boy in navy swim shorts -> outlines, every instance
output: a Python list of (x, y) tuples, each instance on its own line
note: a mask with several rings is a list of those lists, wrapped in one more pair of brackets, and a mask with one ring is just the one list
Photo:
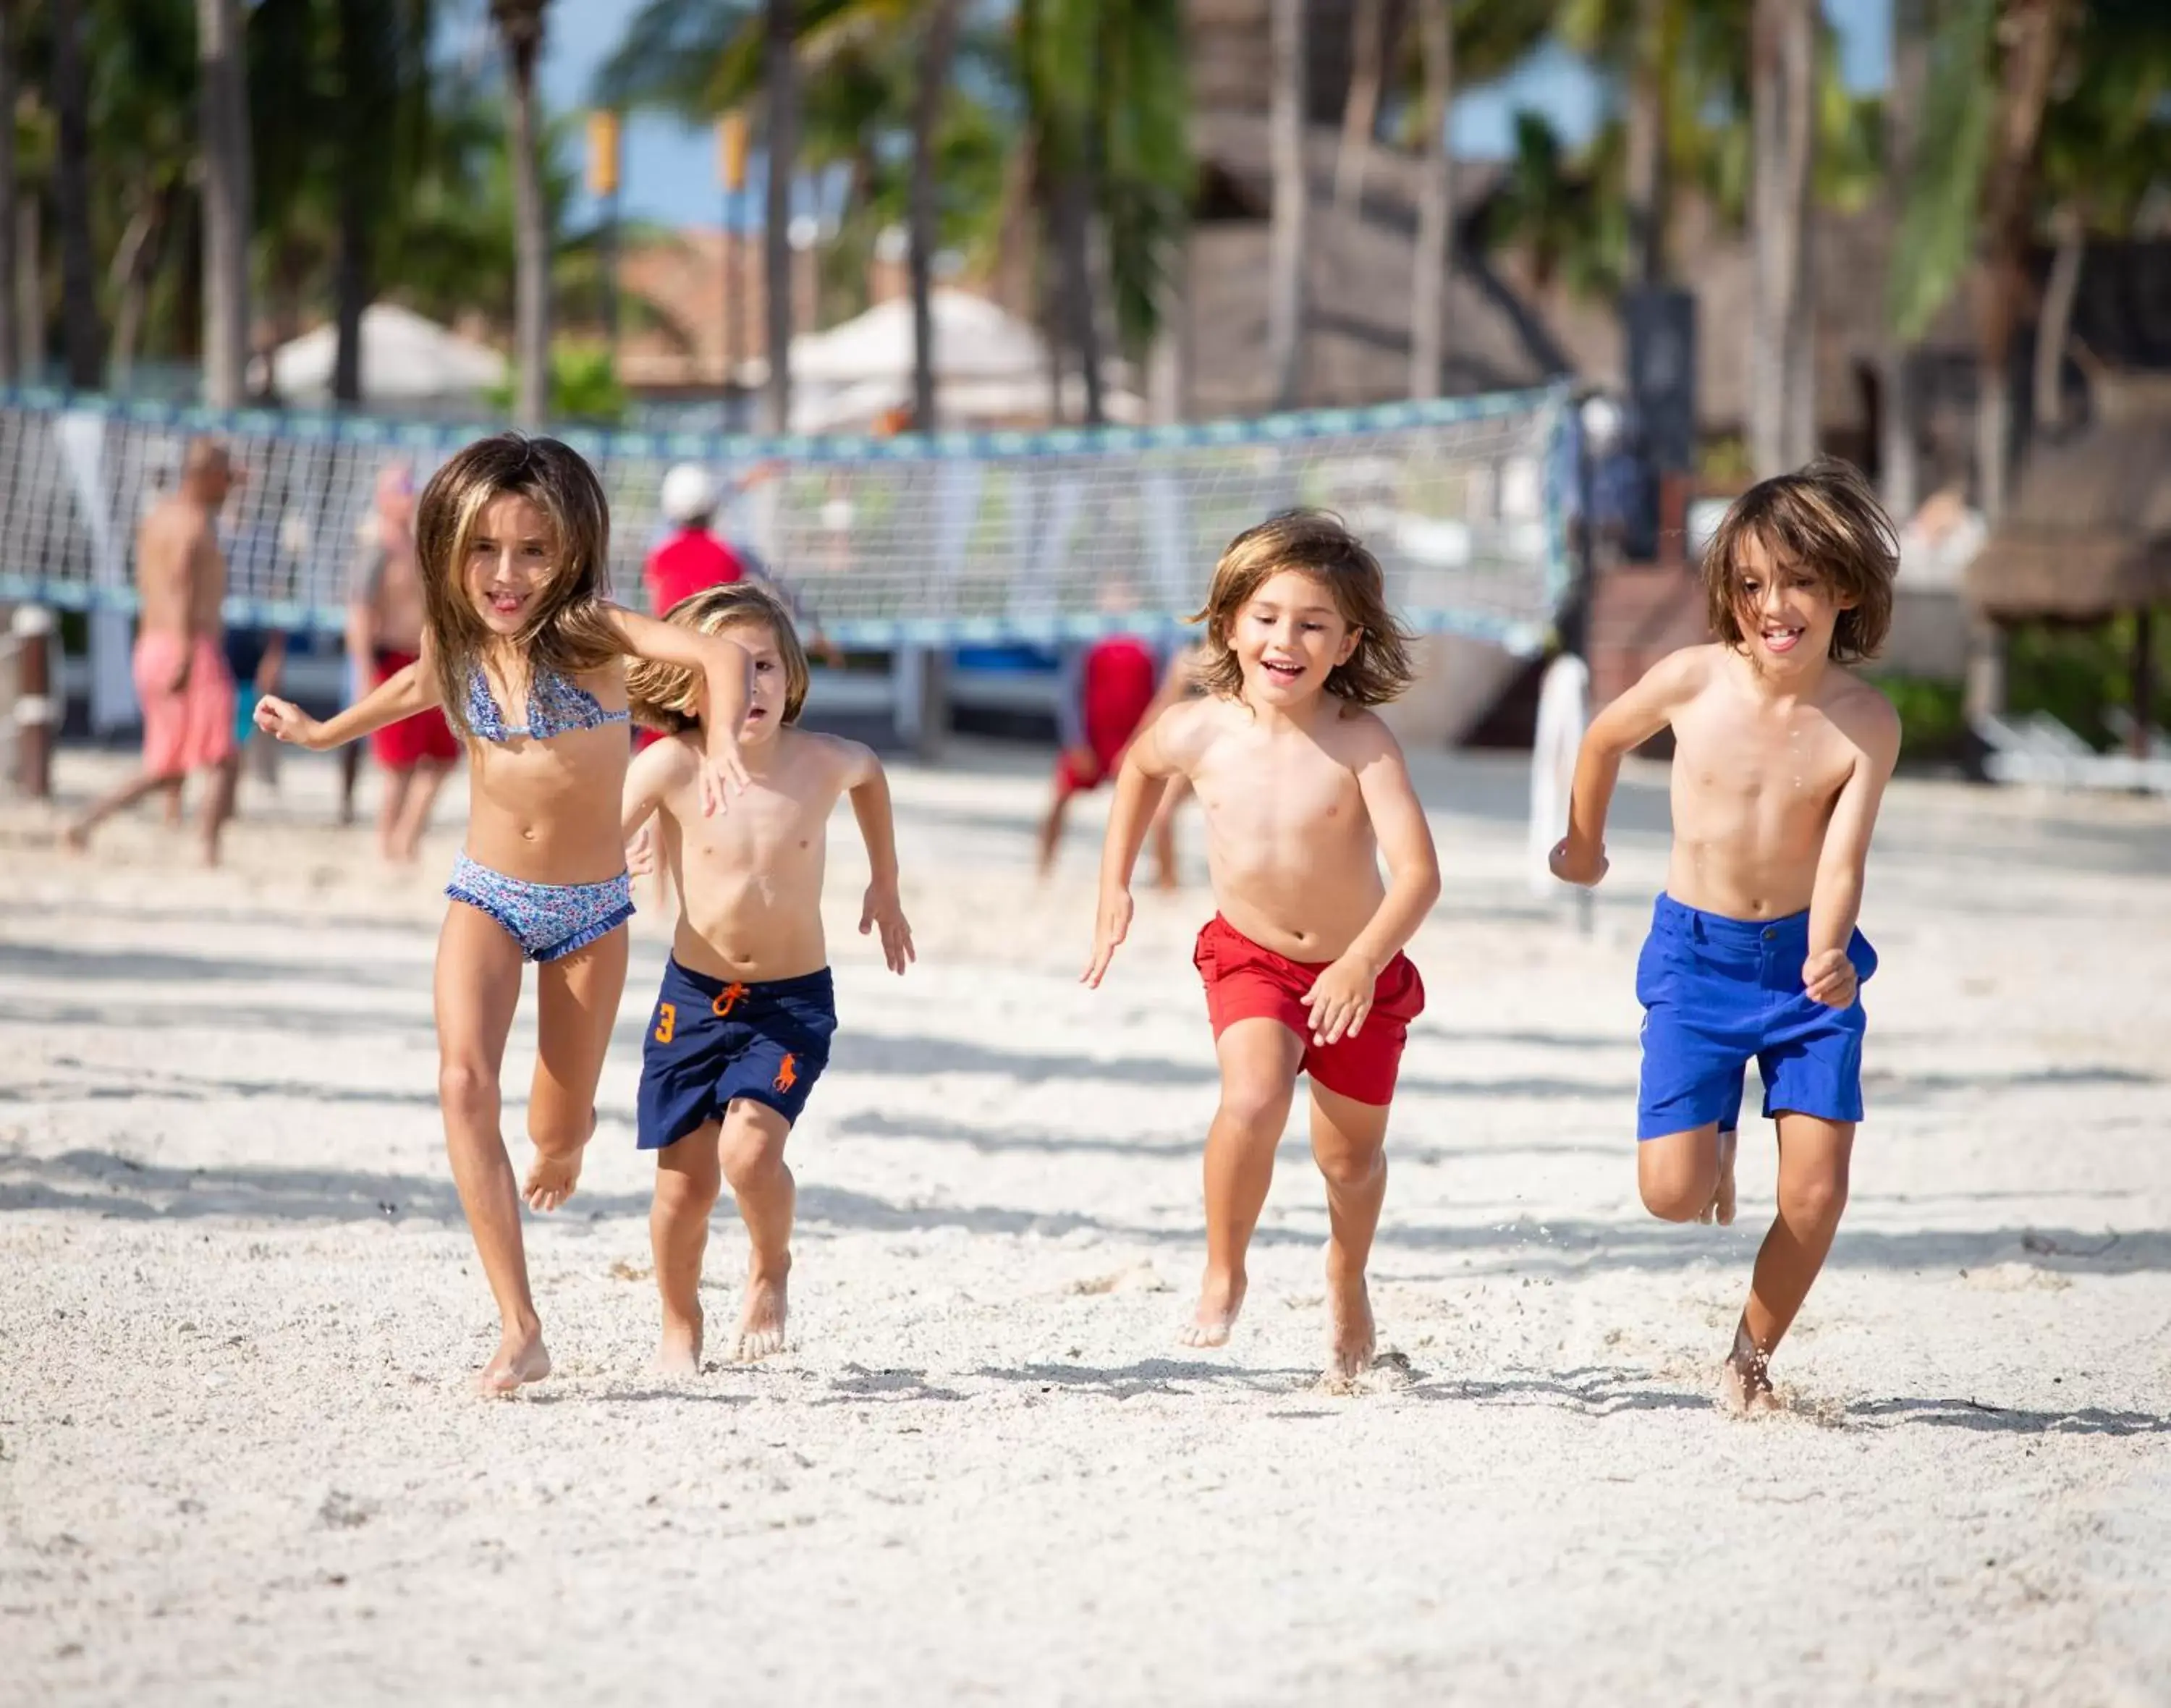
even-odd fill
[(1673, 730), (1673, 855), (1636, 975), (1645, 1015), (1638, 1126), (1639, 1191), (1648, 1210), (1668, 1221), (1733, 1221), (1737, 1127), (1747, 1064), (1758, 1064), (1765, 1114), (1779, 1132), (1777, 1216), (1761, 1249), (1724, 1377), (1727, 1398), (1743, 1411), (1775, 1408), (1767, 1362), (1801, 1307), (1831, 1246), (1847, 1199), (1852, 1146), (1863, 1109), (1860, 1073), (1866, 1018), (1858, 991), (1878, 963), (1856, 926), (1874, 816), (1899, 753), (1900, 722), (1889, 701), (1843, 666), (1873, 655), (1888, 630), (1898, 546), (1890, 522), (1857, 472), (1825, 459), (1800, 471), (1761, 482), (1734, 503), (1704, 553), (1703, 571), (1713, 643), (1671, 654), (1596, 717), (1577, 764), (1568, 835), (1552, 851), (1552, 870), (1565, 881), (1592, 885), (1604, 875), (1603, 826), (1622, 758), (1665, 727)]
[(673, 953), (644, 1038), (637, 1143), (657, 1158), (651, 1233), (663, 1317), (659, 1367), (672, 1374), (700, 1370), (704, 1326), (698, 1292), (710, 1211), (727, 1179), (750, 1238), (749, 1281), (732, 1357), (744, 1362), (780, 1350), (785, 1341), (795, 1189), (784, 1146), (827, 1064), (837, 1018), (821, 913), (827, 822), (840, 798), (850, 795), (872, 871), (860, 929), (879, 932), (887, 964), (900, 974), (914, 956), (909, 929), (901, 910), (890, 801), (881, 764), (866, 747), (795, 728), (809, 685), (806, 656), (783, 604), (758, 584), (742, 582), (704, 589), (672, 608), (667, 622), (735, 641), (751, 656), (753, 693), (739, 739), (750, 782), (718, 815), (703, 817), (697, 789), (702, 750), (699, 680), (669, 666), (637, 666), (627, 674), (635, 718), (668, 736), (636, 755), (626, 777), (623, 819), (631, 871), (652, 870), (658, 855), (679, 900)]

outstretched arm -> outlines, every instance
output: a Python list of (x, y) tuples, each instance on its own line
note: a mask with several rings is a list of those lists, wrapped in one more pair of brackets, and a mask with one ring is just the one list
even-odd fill
[(254, 716), (256, 725), (281, 740), (319, 751), (335, 748), (442, 703), (426, 635), (421, 658), (393, 674), (356, 703), (324, 722), (314, 719), (287, 700), (267, 695), (258, 701)]
[(878, 930), (887, 966), (899, 975), (916, 958), (910, 927), (902, 910), (893, 810), (885, 771), (873, 751), (857, 743), (848, 745), (844, 781), (868, 856), (871, 878), (864, 899), (860, 930), (862, 936)]
[(694, 670), (702, 675), (705, 685), (701, 717), (708, 766), (700, 786), (704, 814), (723, 809), (726, 792), (742, 792), (748, 781), (738, 747), (738, 736), (751, 697), (752, 665), (750, 655), (736, 642), (722, 636), (705, 635), (616, 606), (610, 610), (626, 651), (635, 656)]
[(1622, 758), (1667, 725), (1674, 713), (1701, 683), (1707, 665), (1705, 648), (1688, 648), (1665, 658), (1593, 720), (1580, 746), (1573, 777), (1567, 835), (1552, 849), (1548, 861), (1554, 877), (1566, 882), (1593, 886), (1604, 876), (1609, 863), (1604, 852), (1604, 828)]
[(1419, 928), (1441, 891), (1438, 859), (1429, 826), (1408, 775), (1406, 760), (1391, 732), (1377, 722), (1368, 736), (1373, 745), (1355, 769), (1359, 792), (1389, 869), (1389, 884), (1375, 912), (1342, 956), (1321, 973), (1304, 999), (1311, 1011), (1315, 1041), (1327, 1045), (1359, 1032), (1372, 1003), (1374, 991), (1380, 975)]
[(1096, 989), (1118, 947), (1126, 937), (1134, 905), (1129, 890), (1132, 872), (1169, 777), (1182, 768), (1168, 751), (1171, 725), (1181, 721), (1181, 713), (1155, 720), (1132, 741), (1118, 772), (1102, 856), (1094, 942), (1091, 959), (1080, 981)]
[(1896, 763), (1900, 739), (1900, 722), (1890, 704), (1878, 694), (1855, 732), (1857, 749), (1852, 772), (1840, 792), (1827, 824), (1812, 891), (1809, 928), (1809, 952), (1803, 975), (1807, 994), (1817, 1001), (1844, 1009), (1856, 999), (1857, 975), (1846, 953), (1859, 916), (1867, 855), (1882, 796)]
[(653, 836), (649, 826), (672, 782), (673, 768), (683, 760), (673, 740), (659, 741), (635, 754), (628, 768), (622, 795), (621, 840), (625, 843), (629, 872), (635, 876), (645, 875), (655, 867)]

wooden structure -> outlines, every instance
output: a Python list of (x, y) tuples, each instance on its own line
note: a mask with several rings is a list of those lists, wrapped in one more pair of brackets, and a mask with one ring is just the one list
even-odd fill
[(2086, 427), (2064, 438), (2038, 444), (2022, 472), (2012, 508), (1965, 572), (1967, 600), (1986, 618), (2000, 626), (2025, 620), (2094, 625), (2125, 613), (2136, 617), (2130, 741), (2136, 755), (2146, 756), (2152, 735), (2153, 609), (2171, 604), (2171, 375), (2101, 377), (2094, 389), (2096, 414)]

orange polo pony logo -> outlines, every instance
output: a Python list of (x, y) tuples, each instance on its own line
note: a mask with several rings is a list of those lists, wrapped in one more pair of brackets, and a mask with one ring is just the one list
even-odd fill
[(799, 1082), (796, 1069), (796, 1055), (787, 1052), (783, 1058), (779, 1070), (773, 1082), (773, 1089), (780, 1093), (790, 1093)]
[(718, 1018), (727, 1018), (739, 999), (748, 994), (748, 986), (734, 980), (712, 1002), (712, 1012)]

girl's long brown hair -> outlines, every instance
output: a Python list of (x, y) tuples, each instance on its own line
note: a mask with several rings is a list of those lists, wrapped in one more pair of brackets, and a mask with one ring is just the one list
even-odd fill
[(415, 518), (415, 543), (426, 596), (427, 631), (445, 713), (458, 734), (474, 733), (466, 717), (469, 682), (496, 638), (484, 623), (465, 586), (464, 562), (485, 508), (506, 493), (524, 497), (544, 512), (550, 524), (554, 561), (529, 620), (512, 639), (531, 667), (572, 676), (595, 670), (623, 654), (623, 646), (608, 614), (608, 511), (603, 491), (591, 466), (573, 448), (553, 438), (507, 432), (476, 441), (458, 452), (435, 473), (421, 494)]
[(1278, 513), (1236, 535), (1217, 563), (1204, 608), (1190, 620), (1205, 626), (1205, 654), (1194, 678), (1217, 696), (1233, 697), (1241, 693), (1241, 665), (1230, 642), (1230, 626), (1241, 609), (1273, 574), (1296, 570), (1327, 588), (1343, 621), (1362, 633), (1349, 658), (1329, 673), (1326, 690), (1355, 706), (1371, 706), (1391, 701), (1407, 689), (1415, 676), (1408, 652), (1410, 635), (1386, 606), (1382, 569), (1374, 555), (1337, 517), (1322, 511), (1297, 508)]

